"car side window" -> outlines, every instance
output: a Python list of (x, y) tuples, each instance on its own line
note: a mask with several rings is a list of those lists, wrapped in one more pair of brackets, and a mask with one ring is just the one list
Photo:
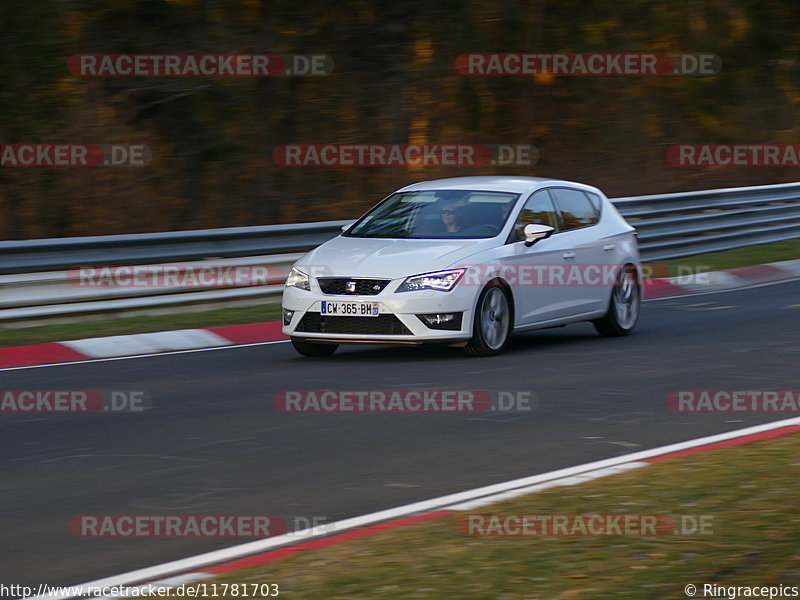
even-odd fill
[(598, 222), (598, 215), (593, 205), (585, 193), (579, 190), (564, 188), (557, 188), (549, 190), (552, 196), (553, 196), (561, 217), (560, 221), (562, 230), (569, 230), (593, 225)]
[(602, 202), (600, 196), (594, 193), (590, 192), (584, 192), (589, 198), (593, 205), (597, 214), (600, 215), (601, 213)]
[(557, 231), (559, 230), (558, 219), (555, 208), (547, 190), (540, 190), (532, 195), (526, 202), (516, 221), (510, 237), (509, 242), (514, 242), (524, 240), (524, 227), (529, 224), (541, 224), (551, 226)]

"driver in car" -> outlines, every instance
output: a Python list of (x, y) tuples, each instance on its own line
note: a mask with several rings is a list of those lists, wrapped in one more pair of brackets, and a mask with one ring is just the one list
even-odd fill
[(441, 210), (441, 218), (447, 232), (456, 232), (460, 231), (461, 227), (457, 220), (456, 212), (457, 204), (451, 202), (444, 205)]

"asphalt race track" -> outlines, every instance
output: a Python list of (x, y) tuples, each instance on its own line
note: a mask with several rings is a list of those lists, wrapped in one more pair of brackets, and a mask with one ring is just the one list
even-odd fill
[[(798, 389), (800, 355), (800, 281), (743, 290), (647, 302), (635, 334), (628, 338), (602, 339), (588, 323), (515, 337), (505, 355), (487, 359), (468, 358), (456, 349), (355, 346), (344, 348), (329, 359), (303, 359), (284, 343), (0, 372), (0, 390), (41, 389), (144, 389), (152, 395), (153, 409), (140, 414), (0, 414), (0, 446), (2, 450), (0, 580), (18, 585), (78, 583), (246, 541), (242, 539), (80, 539), (69, 534), (68, 519), (79, 514), (230, 514), (324, 517), (331, 521), (479, 486), (797, 415), (793, 414), (678, 414), (668, 411), (664, 398), (670, 391), (684, 389)], [(539, 406), (531, 412), (430, 414), (289, 414), (276, 411), (271, 401), (275, 391), (298, 389), (413, 389), (531, 390), (539, 396)]]

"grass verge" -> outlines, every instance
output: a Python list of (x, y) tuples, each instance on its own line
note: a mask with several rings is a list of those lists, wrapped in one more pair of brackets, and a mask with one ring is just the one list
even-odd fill
[(658, 261), (654, 270), (654, 276), (659, 277), (686, 275), (700, 270), (705, 271), (711, 271), (763, 264), (778, 261), (800, 259), (800, 239), (793, 239), (719, 252), (703, 254), (668, 260)]
[(690, 583), (699, 587), (698, 597), (703, 597), (702, 584), (767, 586), (800, 585), (800, 520), (795, 509), (800, 493), (800, 435), (796, 435), (661, 461), (633, 471), (575, 486), (556, 488), (479, 509), (480, 513), (657, 513), (712, 516), (713, 534), (701, 536), (540, 538), (534, 537), (464, 537), (457, 532), (453, 516), (404, 527), (327, 548), (311, 550), (271, 563), (230, 572), (206, 583), (278, 583), (281, 597), (297, 599), (356, 600), (439, 599), (479, 600), (634, 599), (648, 600), (685, 598), (684, 587)]

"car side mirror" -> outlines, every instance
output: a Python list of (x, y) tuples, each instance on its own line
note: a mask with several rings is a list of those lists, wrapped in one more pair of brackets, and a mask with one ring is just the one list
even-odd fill
[(555, 230), (553, 227), (547, 225), (537, 224), (529, 224), (524, 227), (525, 245), (529, 247), (539, 240), (549, 237)]
[(350, 227), (352, 224), (353, 223), (347, 225), (343, 225), (341, 229), (341, 230), (343, 233), (347, 231)]

